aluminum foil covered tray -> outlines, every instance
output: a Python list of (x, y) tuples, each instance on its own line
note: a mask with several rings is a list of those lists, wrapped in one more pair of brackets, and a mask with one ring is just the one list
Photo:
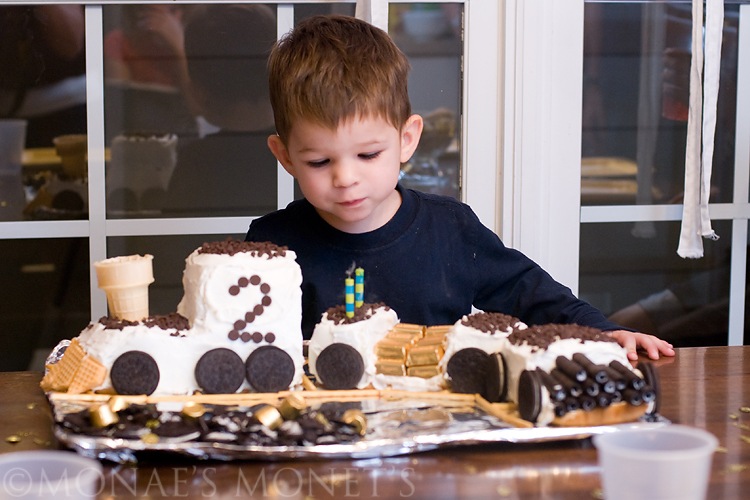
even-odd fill
[(515, 418), (508, 403), (487, 403), (482, 397), (464, 394), (364, 390), (360, 391), (290, 391), (274, 394), (201, 395), (165, 397), (48, 394), (55, 416), (55, 436), (66, 446), (85, 456), (122, 463), (137, 462), (142, 456), (157, 453), (174, 454), (209, 460), (284, 460), (296, 458), (326, 459), (387, 457), (431, 450), (443, 447), (497, 442), (526, 443), (583, 439), (595, 434), (636, 427), (660, 426), (670, 423), (658, 414), (648, 415), (635, 422), (613, 425), (582, 427), (518, 427), (525, 423)]

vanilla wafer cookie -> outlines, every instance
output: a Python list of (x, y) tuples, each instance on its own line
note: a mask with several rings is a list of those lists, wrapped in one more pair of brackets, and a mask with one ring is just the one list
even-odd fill
[(68, 388), (68, 393), (73, 394), (80, 394), (99, 386), (103, 383), (106, 377), (107, 371), (106, 367), (94, 357), (86, 354), (83, 358)]
[(79, 343), (77, 338), (73, 338), (60, 361), (50, 366), (48, 371), (43, 380), (41, 385), (44, 391), (54, 390), (61, 391), (66, 391), (69, 387), (86, 353)]

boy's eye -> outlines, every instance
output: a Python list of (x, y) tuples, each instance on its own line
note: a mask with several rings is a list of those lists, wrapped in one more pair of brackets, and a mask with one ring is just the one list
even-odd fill
[(365, 160), (371, 160), (376, 158), (380, 155), (381, 151), (376, 151), (378, 152), (366, 153), (360, 154), (359, 157)]
[(307, 164), (311, 167), (316, 168), (324, 166), (329, 163), (329, 159), (324, 159), (320, 160), (308, 161)]

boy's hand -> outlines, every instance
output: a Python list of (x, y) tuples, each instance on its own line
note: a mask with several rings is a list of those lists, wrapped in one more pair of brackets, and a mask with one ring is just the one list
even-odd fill
[(634, 332), (623, 330), (617, 330), (608, 332), (622, 346), (628, 351), (627, 355), (630, 360), (634, 361), (638, 359), (637, 349), (645, 351), (650, 359), (654, 360), (659, 359), (660, 355), (667, 356), (674, 356), (675, 352), (671, 344), (652, 335), (639, 332)]

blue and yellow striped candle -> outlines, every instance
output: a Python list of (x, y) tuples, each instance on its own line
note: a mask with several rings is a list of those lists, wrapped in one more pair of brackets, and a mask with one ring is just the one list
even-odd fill
[(364, 268), (356, 268), (355, 271), (354, 298), (355, 307), (361, 307), (364, 302)]
[(345, 313), (347, 317), (351, 318), (354, 316), (355, 300), (354, 284), (355, 280), (349, 277), (345, 279)]

